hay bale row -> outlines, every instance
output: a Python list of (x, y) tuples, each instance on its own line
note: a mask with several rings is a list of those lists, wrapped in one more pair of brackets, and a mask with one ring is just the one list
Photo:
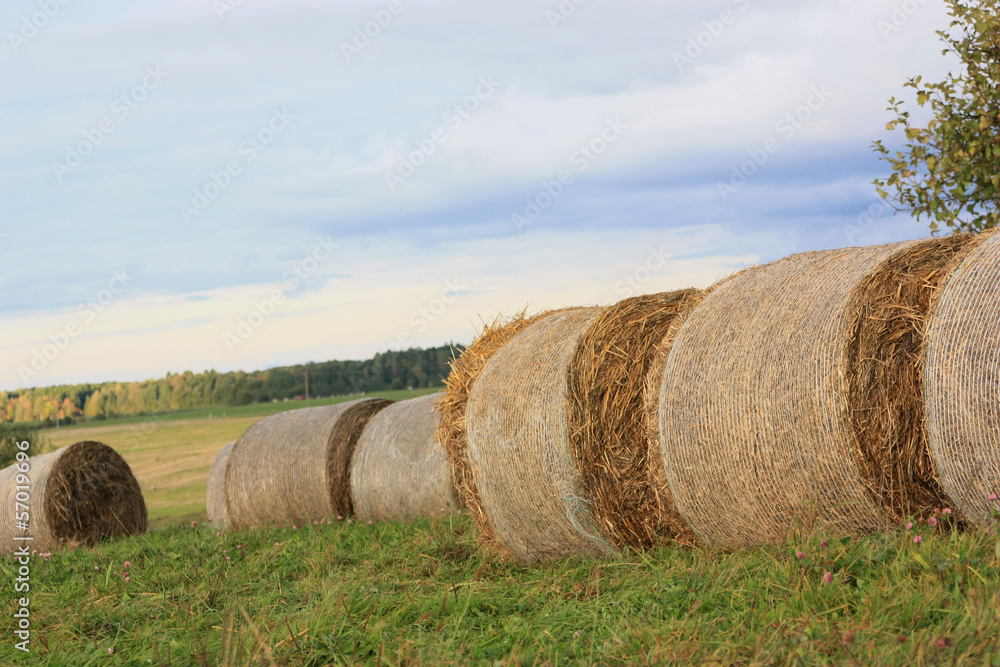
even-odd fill
[[(147, 526), (147, 509), (138, 483), (124, 459), (111, 448), (98, 442), (84, 441), (28, 460), (28, 469), (25, 473), (30, 481), (29, 531), (18, 530), (15, 513), (21, 469), (16, 463), (0, 471), (0, 494), (4, 499), (4, 511), (0, 513), (0, 544), (3, 551), (13, 551), (27, 543), (32, 550), (44, 551), (51, 550), (62, 544), (66, 546), (92, 545), (103, 539), (144, 533)], [(15, 541), (15, 537), (32, 536), (31, 542)]]
[(229, 523), (228, 511), (226, 506), (225, 485), (226, 471), (228, 460), (233, 448), (236, 443), (234, 441), (229, 443), (221, 450), (213, 461), (209, 471), (208, 479), (206, 505), (208, 520), (213, 527), (220, 529), (228, 527)]
[(919, 242), (801, 254), (748, 270), (717, 285), (687, 319), (674, 341), (660, 384), (659, 441), (668, 483), (679, 512), (703, 541), (736, 547), (782, 539), (796, 523), (822, 519), (837, 531), (856, 534), (878, 530), (908, 512), (945, 501), (922, 432), (923, 345), (930, 314), (944, 280), (978, 243), (978, 238), (960, 237)]
[(362, 433), (355, 449), (350, 472), (350, 488), (354, 512), (361, 520), (400, 521), (423, 517), (455, 514), (459, 507), (446, 457), (437, 437), (439, 414), (436, 407), (440, 394), (432, 394), (392, 404), (383, 409), (370, 420)]
[(927, 416), (928, 445), (942, 486), (966, 519), (975, 524), (986, 523), (1000, 507), (995, 497), (1000, 493), (1000, 289), (1000, 233), (992, 232), (961, 265), (945, 286), (936, 307), (927, 342), (925, 392)]
[(225, 480), (225, 500), (230, 526), (239, 529), (329, 519), (338, 515), (345, 516), (352, 514), (350, 490), (350, 466), (354, 451), (362, 432), (372, 417), (393, 402), (384, 399), (369, 398), (324, 407), (308, 408), (281, 413), (263, 419), (248, 429), (234, 445), (226, 465)]

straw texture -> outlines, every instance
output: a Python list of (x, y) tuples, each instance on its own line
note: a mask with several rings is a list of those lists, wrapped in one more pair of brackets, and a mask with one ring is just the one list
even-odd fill
[(235, 441), (229, 443), (221, 450), (214, 460), (209, 470), (206, 503), (208, 519), (212, 526), (220, 529), (228, 527), (228, 513), (226, 505), (225, 488), (225, 474), (229, 456), (235, 444)]
[[(605, 309), (595, 323), (581, 336), (569, 367), (569, 420), (572, 449), (584, 497), (590, 501), (590, 511), (603, 536), (616, 547), (648, 548), (658, 541), (674, 541), (690, 533), (682, 521), (678, 524), (660, 510), (657, 495), (650, 481), (647, 438), (647, 415), (644, 402), (646, 376), (657, 355), (662, 340), (677, 318), (701, 298), (699, 289), (632, 297)], [(662, 462), (657, 448), (655, 460), (662, 473)]]
[(665, 367), (660, 394), (661, 451), (667, 479), (679, 512), (700, 538), (707, 543), (741, 546), (781, 540), (796, 522), (824, 518), (834, 530), (846, 533), (865, 533), (882, 527), (888, 518), (869, 491), (856, 465), (845, 379), (850, 307), (854, 290), (886, 260), (909, 243), (801, 254), (745, 271), (721, 284), (693, 311), (678, 334)]
[(459, 510), (446, 457), (437, 439), (438, 414), (436, 404), (441, 395), (432, 394), (396, 403), (387, 407), (372, 418), (364, 430), (356, 447), (351, 468), (351, 494), (356, 515), (362, 520), (401, 521), (422, 517), (450, 515)]
[(858, 468), (870, 492), (896, 518), (923, 512), (931, 508), (951, 505), (938, 480), (927, 446), (924, 401), (924, 371), (925, 343), (931, 308), (940, 295), (945, 281), (983, 239), (977, 235), (961, 234), (927, 240), (908, 246), (885, 261), (855, 289), (850, 307), (846, 369), (848, 403)]
[(603, 539), (589, 511), (589, 503), (584, 499), (569, 440), (568, 369), (579, 338), (596, 322), (602, 311), (597, 308), (578, 308), (550, 314), (512, 338), (484, 368), (470, 395), (467, 414), (468, 456), (497, 551), (524, 563), (553, 558), (615, 554), (615, 548)]
[(226, 472), (225, 493), (230, 525), (236, 529), (319, 520), (351, 513), (349, 469), (355, 445), (364, 427), (374, 414), (392, 402), (372, 397), (330, 406), (294, 410), (267, 417), (248, 429), (238, 441), (230, 454)]
[(1000, 495), (1000, 288), (1000, 234), (993, 232), (961, 266), (947, 284), (937, 304), (928, 336), (925, 383), (929, 448), (943, 486), (966, 520), (976, 524), (985, 523), (1000, 506), (996, 500), (989, 500), (988, 495)]
[(484, 368), (499, 350), (516, 335), (550, 313), (542, 313), (530, 316), (523, 310), (508, 318), (498, 317), (485, 325), (472, 343), (451, 364), (451, 370), (447, 379), (445, 389), (438, 403), (440, 418), (438, 425), (438, 438), (446, 453), (455, 489), (460, 503), (472, 516), (484, 544), (495, 544), (492, 526), (483, 506), (468, 456), (467, 431), (467, 410), (469, 397)]
[[(0, 495), (4, 498), (6, 510), (0, 514), (0, 549), (11, 551), (25, 544), (38, 551), (52, 550), (60, 545), (61, 537), (65, 546), (92, 545), (104, 538), (140, 534), (147, 528), (147, 509), (139, 486), (128, 465), (118, 453), (100, 442), (82, 441), (54, 452), (31, 458), (26, 474), (30, 480), (29, 531), (17, 529), (15, 511), (23, 512), (23, 508), (16, 508), (19, 470), (16, 463), (0, 472)], [(33, 536), (30, 542), (15, 541), (14, 536)]]

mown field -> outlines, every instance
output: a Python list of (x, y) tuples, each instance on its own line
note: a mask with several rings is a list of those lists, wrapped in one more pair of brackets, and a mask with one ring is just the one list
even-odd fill
[[(221, 536), (204, 526), (163, 528), (137, 538), (33, 560), (32, 621), (36, 665), (296, 665), (361, 664), (401, 665), (780, 664), (805, 665), (1000, 665), (1000, 552), (995, 533), (949, 534), (925, 527), (857, 540), (832, 540), (820, 530), (769, 548), (738, 551), (670, 548), (608, 560), (559, 562), (523, 568), (481, 554), (469, 519), (462, 517), (400, 525), (339, 522)], [(0, 664), (23, 663), (10, 638), (0, 643)], [(4, 619), (12, 618), (12, 596), (4, 596)], [(11, 559), (2, 560), (7, 581), (14, 577)]]
[[(192, 410), (151, 417), (134, 417), (89, 423), (45, 430), (40, 433), (58, 448), (83, 440), (95, 440), (111, 446), (125, 458), (139, 481), (148, 506), (151, 527), (206, 520), (205, 503), (208, 470), (217, 453), (229, 442), (236, 439), (250, 426), (262, 417), (288, 410), (307, 407), (304, 400), (231, 407)], [(377, 392), (369, 395), (402, 400), (438, 391), (436, 389)], [(308, 404), (313, 407), (352, 400), (358, 397), (337, 397), (311, 400)]]
[[(93, 665), (322, 665), (334, 664), (435, 665), (745, 664), (838, 665), (1000, 665), (1000, 539), (995, 531), (949, 532), (942, 526), (902, 526), (866, 539), (834, 539), (820, 527), (789, 536), (785, 543), (766, 548), (739, 550), (666, 548), (599, 561), (572, 560), (521, 568), (479, 551), (474, 528), (467, 517), (428, 520), (406, 525), (341, 522), (241, 533), (218, 533), (204, 524), (205, 477), (215, 452), (269, 410), (301, 406), (301, 402), (253, 406), (260, 414), (222, 412), (142, 423), (108, 422), (46, 433), (59, 446), (86, 438), (103, 440), (121, 451), (143, 484), (155, 528), (144, 536), (33, 559), (31, 566), (32, 655), (14, 649), (14, 593), (3, 596), (4, 637), (0, 644), (0, 664)], [(3, 557), (4, 581), (15, 581), (14, 561)]]

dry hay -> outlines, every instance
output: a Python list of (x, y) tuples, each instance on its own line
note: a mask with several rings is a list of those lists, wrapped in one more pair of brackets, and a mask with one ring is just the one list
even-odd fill
[(597, 321), (601, 308), (578, 308), (551, 313), (510, 340), (483, 369), (469, 397), (467, 412), (467, 450), (484, 512), (490, 527), (485, 541), (503, 554), (525, 564), (544, 558), (611, 555), (617, 550), (603, 538), (582, 495), (569, 438), (568, 370), (579, 339)]
[(524, 310), (508, 318), (497, 317), (492, 323), (485, 323), (482, 329), (470, 346), (466, 348), (458, 358), (451, 362), (451, 369), (438, 404), (440, 419), (438, 423), (438, 439), (446, 453), (452, 477), (452, 483), (458, 495), (459, 503), (471, 514), (484, 542), (492, 542), (492, 532), (490, 523), (481, 502), (475, 478), (468, 459), (467, 430), (466, 415), (469, 397), (483, 369), (499, 350), (511, 339), (547, 313), (528, 316)]
[(235, 529), (327, 519), (337, 515), (347, 516), (351, 511), (349, 471), (355, 445), (364, 427), (373, 416), (392, 402), (384, 399), (369, 398), (328, 406), (295, 410), (274, 415), (261, 420), (247, 430), (232, 449), (226, 469), (225, 493), (230, 525)]
[[(678, 334), (665, 367), (660, 398), (661, 452), (669, 485), (679, 511), (703, 541), (738, 546), (782, 539), (795, 522), (823, 518), (836, 532), (859, 533), (877, 530), (894, 517), (870, 485), (885, 478), (862, 474), (858, 441), (865, 438), (868, 448), (879, 447), (878, 461), (899, 460), (899, 447), (877, 441), (879, 432), (869, 426), (856, 433), (855, 426), (864, 421), (851, 412), (868, 408), (848, 399), (851, 349), (873, 349), (903, 365), (913, 364), (913, 357), (894, 353), (891, 344), (858, 342), (858, 336), (884, 335), (881, 325), (859, 324), (858, 311), (866, 312), (865, 298), (893, 296), (887, 302), (870, 307), (875, 317), (916, 308), (932, 289), (910, 288), (920, 280), (900, 283), (896, 293), (878, 286), (897, 272), (911, 270), (926, 280), (953, 260), (958, 248), (936, 240), (925, 243), (911, 243), (800, 254), (743, 272), (718, 286), (689, 317)], [(894, 381), (913, 372), (905, 369), (861, 375), (869, 396), (888, 395)], [(928, 252), (941, 254), (941, 263), (923, 256)], [(910, 490), (914, 485), (909, 477), (899, 486)], [(884, 331), (902, 330), (897, 323), (890, 323)]]
[[(97, 442), (82, 441), (51, 453), (30, 458), (27, 473), (31, 488), (28, 506), (30, 531), (26, 532), (17, 528), (15, 522), (19, 465), (15, 463), (0, 472), (0, 488), (5, 499), (5, 510), (0, 517), (0, 542), (4, 551), (11, 551), (25, 544), (38, 551), (52, 550), (62, 543), (66, 546), (92, 545), (107, 537), (116, 538), (145, 532), (147, 525), (147, 509), (138, 483), (124, 459), (110, 447)], [(33, 536), (30, 542), (15, 541), (14, 536)]]
[(967, 521), (981, 525), (994, 516), (1000, 504), (988, 497), (1000, 495), (1000, 288), (1000, 232), (991, 232), (954, 274), (946, 285), (934, 311), (927, 342), (925, 388), (929, 448), (943, 486)]
[(438, 413), (435, 405), (441, 395), (431, 394), (393, 404), (375, 415), (364, 429), (355, 449), (350, 476), (351, 495), (355, 512), (361, 520), (402, 521), (416, 518), (454, 514), (458, 508), (447, 460), (437, 438)]
[(944, 283), (961, 263), (980, 243), (982, 236), (962, 234), (922, 242), (892, 256), (854, 290), (848, 329), (849, 345), (846, 363), (847, 395), (858, 468), (871, 493), (897, 518), (949, 505), (950, 501), (940, 484), (928, 450), (924, 396), (924, 359), (926, 335), (932, 307), (941, 293)]
[(212, 526), (218, 528), (228, 527), (228, 513), (226, 505), (225, 488), (225, 474), (229, 456), (235, 444), (235, 441), (229, 443), (221, 450), (214, 460), (209, 470), (206, 503), (208, 519)]
[(568, 369), (569, 425), (572, 448), (583, 496), (590, 502), (589, 510), (602, 535), (616, 547), (648, 548), (660, 540), (690, 542), (693, 535), (672, 507), (672, 501), (650, 483), (650, 463), (654, 464), (663, 476), (658, 445), (651, 463), (647, 443), (646, 376), (660, 349), (660, 345), (671, 326), (702, 297), (699, 289), (632, 297), (605, 309), (594, 324), (580, 337)]

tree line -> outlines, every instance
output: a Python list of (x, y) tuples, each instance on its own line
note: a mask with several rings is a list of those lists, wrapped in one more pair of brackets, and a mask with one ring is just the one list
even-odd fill
[(241, 371), (222, 373), (212, 370), (201, 373), (169, 373), (163, 378), (132, 382), (113, 382), (56, 386), (0, 392), (0, 422), (54, 424), (58, 419), (65, 422), (164, 412), (194, 408), (241, 405), (305, 396), (308, 375), (308, 394), (312, 397), (359, 394), (365, 392), (441, 386), (449, 371), (449, 363), (462, 349), (451, 345), (380, 353), (368, 360), (328, 361), (249, 372)]

